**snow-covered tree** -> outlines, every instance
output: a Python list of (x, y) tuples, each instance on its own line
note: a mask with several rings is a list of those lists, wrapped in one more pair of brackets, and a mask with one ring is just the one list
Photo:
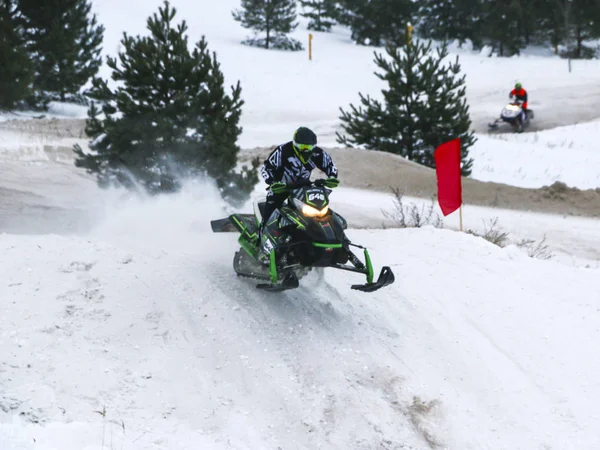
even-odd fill
[(472, 162), (468, 157), (468, 149), (476, 141), (470, 128), (471, 124), (466, 100), (465, 77), (461, 72), (458, 56), (454, 63), (444, 63), (448, 53), (445, 43), (434, 52), (431, 41), (426, 44), (414, 39), (412, 45), (406, 44), (401, 47), (386, 46), (387, 57), (375, 51), (375, 62), (381, 71), (374, 74), (389, 85), (382, 92), (383, 102), (360, 94), (361, 106), (350, 105), (350, 113), (340, 108), (344, 135), (337, 133), (337, 142), (350, 146), (359, 145), (368, 149), (384, 151), (401, 155), (426, 166), (435, 167), (434, 151), (437, 146), (452, 139), (460, 138), (462, 145), (462, 172), (465, 176), (470, 174)]
[(21, 104), (31, 94), (32, 70), (29, 58), (24, 45), (22, 29), (18, 25), (16, 5), (14, 0), (1, 0), (0, 6), (0, 109), (9, 110)]
[(418, 14), (420, 18), (420, 22), (418, 28), (421, 36), (428, 38), (447, 41), (458, 40), (461, 45), (469, 39), (478, 48), (481, 44), (481, 0), (421, 0)]
[(253, 30), (256, 35), (243, 41), (244, 44), (261, 47), (296, 51), (303, 50), (303, 46), (300, 42), (289, 37), (288, 34), (297, 27), (296, 18), (296, 0), (241, 0), (241, 10), (232, 11), (233, 18), (240, 23), (243, 27)]
[(522, 24), (523, 11), (521, 7), (520, 0), (483, 0), (481, 6), (482, 10), (481, 23), (481, 36), (484, 42), (492, 47), (498, 56), (511, 56), (519, 53), (521, 49), (525, 47), (525, 43), (524, 30)]
[(412, 22), (416, 7), (412, 0), (340, 0), (339, 19), (340, 24), (347, 25), (352, 31), (352, 38), (357, 44), (379, 46), (390, 43), (396, 45), (400, 45), (405, 41), (407, 26)]
[(567, 50), (563, 55), (575, 58), (590, 58), (595, 56), (596, 52), (593, 48), (587, 47), (584, 42), (600, 38), (600, 3), (596, 0), (554, 0), (554, 8), (557, 12), (560, 19), (564, 23), (565, 35), (564, 43), (567, 45)]
[(300, 0), (300, 4), (304, 9), (304, 13), (300, 14), (304, 17), (310, 19), (308, 26), (308, 30), (323, 31), (330, 31), (331, 27), (336, 23), (337, 11), (336, 0)]
[(51, 99), (64, 101), (77, 95), (81, 87), (98, 72), (101, 62), (100, 56), (104, 27), (97, 24), (95, 15), (91, 14), (91, 3), (87, 0), (19, 0), (18, 5), (23, 21), (28, 51), (35, 70), (34, 80), (39, 99), (44, 103)]
[(167, 192), (179, 189), (182, 176), (207, 175), (215, 179), (225, 198), (242, 199), (257, 181), (256, 170), (257, 160), (252, 169), (245, 169), (240, 173), (234, 172), (239, 151), (236, 141), (241, 132), (239, 122), (242, 104), (240, 83), (231, 87), (231, 94), (225, 93), (224, 76), (214, 53), (210, 54), (203, 36), (190, 53), (185, 20), (178, 24), (173, 23), (176, 12), (167, 2), (147, 22), (150, 37), (130, 37), (125, 33), (121, 42), (123, 49), (116, 58), (108, 58), (108, 65), (112, 70), (112, 79), (118, 87), (110, 88), (106, 80), (95, 78), (88, 96), (102, 104), (101, 111), (93, 102), (88, 114), (86, 133), (92, 139), (90, 146), (91, 152), (86, 152), (76, 145), (76, 165), (96, 174), (101, 187), (114, 183), (130, 187), (138, 183), (151, 192)]

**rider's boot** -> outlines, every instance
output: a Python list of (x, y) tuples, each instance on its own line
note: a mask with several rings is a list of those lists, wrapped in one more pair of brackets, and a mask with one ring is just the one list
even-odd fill
[(257, 239), (256, 244), (259, 246), (262, 240), (262, 236), (266, 229), (268, 221), (270, 217), (278, 206), (274, 204), (267, 201), (264, 208), (262, 217), (261, 218), (261, 222), (258, 227), (257, 234)]
[(262, 235), (266, 226), (266, 222), (264, 218), (263, 218), (260, 224), (259, 224), (256, 236), (256, 245), (260, 245), (261, 239), (262, 239)]

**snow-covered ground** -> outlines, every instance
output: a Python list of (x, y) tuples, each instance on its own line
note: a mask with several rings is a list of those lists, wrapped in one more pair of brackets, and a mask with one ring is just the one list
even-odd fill
[(133, 200), (110, 213), (91, 235), (81, 238), (46, 235), (0, 237), (2, 285), (1, 346), (2, 354), (0, 448), (45, 449), (157, 448), (180, 449), (334, 448), (461, 449), (593, 449), (600, 445), (595, 397), (599, 390), (600, 363), (593, 355), (593, 343), (600, 338), (597, 324), (600, 294), (600, 269), (572, 268), (558, 262), (533, 260), (515, 247), (500, 249), (477, 237), (444, 229), (349, 231), (352, 240), (370, 246), (376, 267), (389, 263), (397, 275), (397, 283), (370, 296), (349, 290), (357, 275), (330, 271), (311, 274), (297, 291), (272, 296), (254, 290), (252, 281), (238, 280), (231, 271), (231, 256), (236, 247), (234, 234), (213, 235), (205, 218), (220, 216), (219, 201), (182, 195), (175, 199), (141, 202)]
[[(357, 275), (329, 270), (312, 272), (295, 291), (272, 295), (255, 290), (252, 282), (235, 278), (231, 266), (235, 234), (211, 234), (208, 221), (228, 214), (211, 185), (200, 183), (175, 196), (142, 199), (117, 191), (100, 192), (90, 178), (73, 167), (71, 145), (85, 143), (75, 122), (40, 131), (32, 121), (26, 127), (0, 123), (0, 344), (0, 450), (201, 449), (309, 449), (592, 450), (600, 448), (596, 400), (600, 392), (600, 362), (593, 351), (600, 338), (600, 220), (464, 206), (464, 228), (480, 232), (495, 216), (513, 245), (501, 249), (476, 236), (458, 232), (458, 212), (443, 219), (446, 229), (380, 229), (390, 225), (381, 212), (393, 208), (390, 195), (347, 188), (335, 190), (331, 204), (350, 221), (350, 238), (370, 248), (376, 269), (389, 264), (396, 274), (396, 283), (371, 295), (350, 290), (350, 284), (363, 282)], [(569, 74), (566, 61), (538, 53), (504, 60), (453, 47), (461, 56), (474, 123), (478, 131), (499, 111), (516, 77), (530, 90), (536, 130), (520, 135), (478, 135), (473, 178), (533, 188), (559, 181), (583, 189), (600, 187), (600, 159), (596, 146), (599, 122), (571, 124), (600, 118), (600, 62), (577, 60)], [(300, 123), (316, 129), (324, 145), (334, 145), (340, 108), (358, 100), (358, 91), (375, 95), (382, 88), (373, 73), (373, 49), (353, 45), (341, 27), (331, 34), (315, 33), (313, 62), (304, 52), (290, 53), (241, 47), (238, 42), (249, 34), (230, 18), (238, 0), (174, 0), (180, 18), (189, 22), (191, 42), (205, 34), (230, 83), (242, 80), (244, 103), (242, 148), (263, 147), (285, 141)], [(125, 2), (94, 0), (93, 7), (106, 27), (105, 53), (115, 55), (122, 32), (145, 33), (145, 20), (162, 2)], [(535, 259), (514, 244), (526, 238), (540, 242), (545, 237), (552, 260)], [(53, 104), (48, 117), (83, 118), (84, 108)], [(307, 40), (303, 18), (295, 37)], [(405, 198), (407, 203), (428, 204), (422, 199)], [(29, 118), (4, 114), (2, 120)]]
[[(578, 218), (557, 215), (463, 205), (463, 230), (472, 230), (481, 235), (492, 229), (508, 234), (507, 243), (515, 245), (527, 240), (535, 241), (534, 247), (541, 243), (540, 249), (545, 246), (555, 261), (560, 261), (568, 265), (582, 267), (600, 267), (600, 219)], [(396, 207), (395, 198), (391, 195), (356, 189), (340, 188), (332, 197), (336, 210), (349, 219), (353, 226), (359, 228), (391, 228), (398, 223), (388, 215), (395, 215)], [(441, 219), (444, 228), (458, 230), (460, 224), (459, 211), (444, 218), (435, 202), (431, 222)], [(432, 205), (432, 201), (409, 197), (403, 197), (403, 204), (406, 212), (415, 206), (420, 212), (426, 212)], [(522, 250), (527, 254), (527, 247)]]
[(597, 141), (600, 134), (600, 121), (558, 127), (540, 132), (539, 131), (517, 135), (509, 134), (487, 135), (478, 135), (478, 140), (469, 154), (474, 160), (472, 177), (479, 180), (499, 182), (521, 187), (534, 188), (550, 185), (557, 181), (582, 189), (593, 189), (600, 188), (600, 154)]

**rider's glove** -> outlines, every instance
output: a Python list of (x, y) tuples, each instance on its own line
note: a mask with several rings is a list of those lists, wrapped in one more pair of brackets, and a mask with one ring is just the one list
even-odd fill
[(270, 189), (273, 194), (278, 195), (287, 193), (288, 189), (287, 185), (285, 183), (281, 182), (276, 182), (270, 185)]
[(329, 178), (325, 180), (324, 185), (328, 188), (332, 189), (338, 186), (340, 182), (340, 180), (336, 178)]

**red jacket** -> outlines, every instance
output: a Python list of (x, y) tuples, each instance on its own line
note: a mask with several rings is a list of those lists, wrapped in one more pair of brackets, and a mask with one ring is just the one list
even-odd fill
[(522, 86), (519, 90), (515, 89), (514, 89), (510, 92), (509, 96), (515, 96), (517, 100), (519, 100), (523, 102), (523, 109), (527, 109), (528, 96), (527, 92)]

